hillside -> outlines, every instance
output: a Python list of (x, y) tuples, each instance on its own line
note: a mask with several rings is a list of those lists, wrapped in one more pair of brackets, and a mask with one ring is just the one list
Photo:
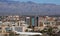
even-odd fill
[(12, 1), (6, 1), (8, 0), (4, 1), (5, 0), (2, 1), (0, 0), (0, 15), (37, 15), (35, 16), (40, 15), (60, 15), (60, 5), (52, 4), (40, 4), (29, 1), (28, 2), (24, 2)]

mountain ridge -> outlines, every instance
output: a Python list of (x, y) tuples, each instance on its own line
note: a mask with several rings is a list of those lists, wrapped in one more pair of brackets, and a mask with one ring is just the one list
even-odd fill
[(59, 13), (60, 9), (60, 5), (52, 4), (39, 4), (34, 2), (28, 1), (30, 2), (24, 2), (12, 1), (7, 1), (7, 0), (3, 2), (0, 0), (0, 15), (4, 14), (5, 15), (33, 15), (35, 16), (42, 15), (40, 16), (44, 15), (42, 16), (47, 15), (60, 15), (60, 11)]

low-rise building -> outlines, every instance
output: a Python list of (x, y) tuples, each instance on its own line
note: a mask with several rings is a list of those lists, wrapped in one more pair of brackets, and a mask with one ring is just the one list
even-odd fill
[(51, 26), (55, 26), (56, 25), (56, 21), (54, 20), (57, 20), (53, 17), (45, 16), (41, 16), (43, 17), (39, 17), (38, 22), (38, 26), (40, 27)]

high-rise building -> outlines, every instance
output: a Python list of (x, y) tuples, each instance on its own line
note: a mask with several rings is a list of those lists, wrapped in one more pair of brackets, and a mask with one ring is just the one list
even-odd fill
[(26, 17), (26, 19), (25, 20), (28, 25), (30, 25), (30, 17)]
[(32, 26), (35, 26), (35, 19), (36, 18), (32, 17), (31, 18), (32, 24), (31, 22)]
[(35, 17), (35, 26), (38, 26), (38, 17)]

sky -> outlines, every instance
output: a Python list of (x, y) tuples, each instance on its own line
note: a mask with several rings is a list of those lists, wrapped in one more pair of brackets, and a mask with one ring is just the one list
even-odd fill
[(17, 1), (25, 2), (30, 1), (38, 3), (50, 3), (60, 5), (60, 0), (14, 0)]

